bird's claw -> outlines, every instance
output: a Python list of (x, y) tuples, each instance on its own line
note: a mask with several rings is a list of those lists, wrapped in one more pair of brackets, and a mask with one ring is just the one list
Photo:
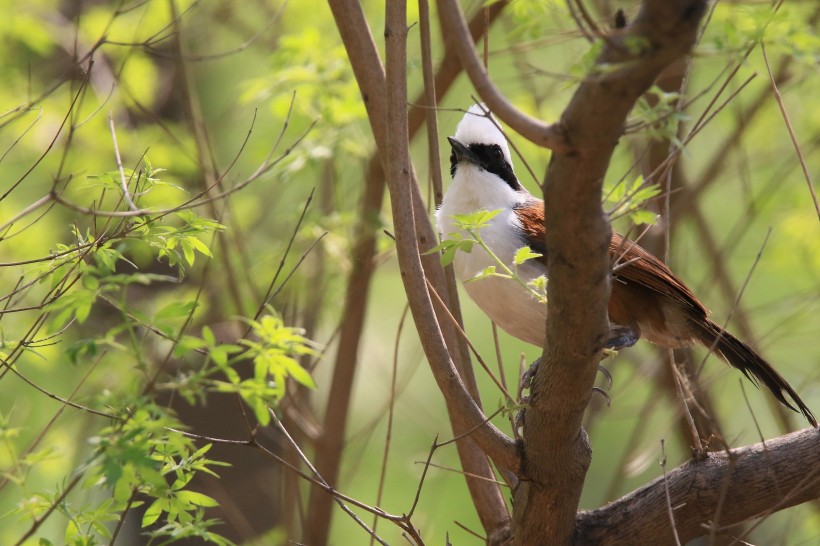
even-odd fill
[[(518, 399), (520, 404), (527, 405), (529, 401), (529, 396), (524, 395), (524, 391), (531, 389), (533, 379), (542, 359), (538, 357), (521, 376), (518, 392)], [(606, 389), (599, 387), (592, 387), (592, 390), (605, 398), (608, 407), (611, 407), (611, 398), (606, 390), (611, 389), (613, 382), (613, 377), (610, 371), (602, 365), (598, 365), (598, 371), (606, 377), (607, 384)], [(516, 426), (518, 426), (523, 416), (520, 411), (516, 419)]]
[(599, 387), (592, 387), (592, 391), (597, 393), (604, 397), (606, 401), (607, 407), (611, 407), (611, 399), (608, 393), (603, 389)]
[(605, 367), (599, 364), (598, 367), (598, 371), (604, 375), (604, 376), (607, 380), (607, 390), (611, 388), (613, 384), (613, 377), (610, 371)]
[(518, 398), (523, 401), (526, 398), (523, 394), (524, 391), (530, 389), (534, 378), (541, 361), (541, 357), (537, 358), (521, 376), (518, 393)]

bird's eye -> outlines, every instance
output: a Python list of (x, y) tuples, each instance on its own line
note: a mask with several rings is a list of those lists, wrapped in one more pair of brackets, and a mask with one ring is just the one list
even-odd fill
[(504, 155), (503, 152), (499, 146), (495, 145), (492, 149), (492, 156), (495, 161), (500, 161), (504, 159)]

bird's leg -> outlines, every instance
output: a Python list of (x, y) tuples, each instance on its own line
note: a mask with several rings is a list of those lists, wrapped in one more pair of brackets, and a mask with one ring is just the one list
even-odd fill
[[(611, 324), (608, 339), (604, 344), (602, 360), (610, 356), (614, 356), (619, 350), (630, 347), (637, 343), (640, 337), (640, 333), (633, 328)], [(607, 368), (599, 364), (599, 371), (608, 379), (608, 385), (607, 389), (611, 388), (613, 382), (611, 374)], [(606, 396), (608, 403), (610, 398)]]
[(528, 368), (521, 376), (518, 391), (518, 397), (519, 403), (526, 404), (528, 401), (529, 397), (523, 394), (525, 390), (530, 390), (532, 383), (532, 381), (541, 362), (541, 357), (539, 356)]
[(530, 389), (532, 385), (532, 381), (541, 362), (540, 355), (521, 375), (517, 395), (517, 399), (520, 409), (515, 415), (514, 424), (514, 433), (516, 438), (521, 439), (520, 433), (523, 429), (524, 419), (524, 413), (531, 397), (523, 392)]
[[(602, 359), (617, 353), (619, 350), (630, 347), (637, 343), (640, 336), (639, 331), (629, 327), (616, 325), (612, 325), (609, 332), (609, 336), (604, 345), (604, 353)], [(541, 356), (532, 363), (526, 371), (522, 374), (518, 391), (518, 399), (520, 404), (525, 405), (529, 402), (529, 396), (524, 395), (524, 391), (529, 390), (532, 385), (532, 381), (541, 362)], [(592, 388), (593, 392), (597, 392), (605, 398), (608, 408), (611, 404), (611, 399), (606, 391), (612, 387), (613, 381), (612, 375), (607, 368), (599, 364), (598, 371), (603, 374), (607, 381), (607, 385), (606, 390), (597, 386)], [(519, 422), (522, 416), (520, 412), (516, 421)]]

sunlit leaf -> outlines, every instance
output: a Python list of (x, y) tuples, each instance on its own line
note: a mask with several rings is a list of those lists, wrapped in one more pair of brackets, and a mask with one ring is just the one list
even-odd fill
[(539, 258), (543, 256), (542, 254), (535, 252), (528, 246), (523, 246), (517, 250), (514, 256), (513, 263), (516, 265), (520, 265), (529, 260)]

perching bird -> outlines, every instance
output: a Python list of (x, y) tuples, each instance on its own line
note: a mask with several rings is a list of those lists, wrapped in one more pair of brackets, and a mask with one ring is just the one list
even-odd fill
[[(756, 383), (761, 381), (783, 405), (802, 413), (815, 429), (818, 421), (791, 386), (771, 365), (748, 346), (708, 318), (706, 308), (683, 282), (661, 261), (635, 243), (613, 231), (610, 246), (611, 258), (620, 265), (613, 273), (609, 311), (609, 319), (613, 330), (621, 333), (620, 347), (631, 345), (641, 337), (661, 347), (680, 348), (699, 343), (709, 348)], [(529, 193), (519, 182), (514, 173), (506, 138), (480, 105), (473, 105), (459, 124), (455, 136), (450, 138), (452, 182), (436, 214), (438, 228), (445, 240), (460, 230), (452, 215), (473, 213), (478, 210), (499, 211), (480, 232), (481, 238), (498, 258), (511, 268), (515, 252), (524, 245), (543, 256), (517, 265), (517, 274), (526, 282), (548, 273), (544, 237), (544, 202)], [(509, 279), (490, 276), (464, 285), (467, 293), (494, 322), (512, 336), (540, 347), (544, 345), (547, 308), (519, 284)], [(495, 264), (487, 252), (475, 246), (471, 252), (457, 251), (453, 263), (456, 275), (463, 283)]]

